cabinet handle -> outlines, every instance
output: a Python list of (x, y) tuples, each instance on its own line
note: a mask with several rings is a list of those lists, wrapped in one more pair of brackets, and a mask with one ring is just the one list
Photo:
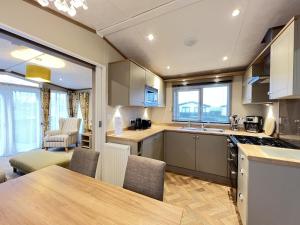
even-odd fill
[(233, 175), (236, 175), (238, 173), (235, 171), (231, 171), (232, 176)]
[(241, 176), (242, 175), (244, 175), (245, 171), (244, 173), (244, 169), (240, 169)]
[(234, 159), (229, 158), (226, 160), (230, 162), (234, 161)]
[(244, 160), (246, 158), (244, 157), (246, 156), (242, 155), (240, 156), (241, 160)]
[(270, 91), (266, 94), (271, 95), (273, 93)]
[(245, 200), (244, 199), (242, 192), (241, 194), (240, 192), (238, 196), (241, 201)]

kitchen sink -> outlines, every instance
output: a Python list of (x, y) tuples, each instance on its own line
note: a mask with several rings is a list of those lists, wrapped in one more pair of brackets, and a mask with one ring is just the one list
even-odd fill
[(189, 131), (194, 131), (198, 132), (196, 131), (203, 132), (220, 132), (218, 133), (224, 132), (224, 129), (212, 128), (205, 128), (189, 127), (183, 127), (179, 129)]
[(300, 160), (300, 151), (298, 150), (284, 149), (284, 150), (273, 148), (271, 148), (267, 146), (261, 146), (261, 150), (265, 155), (276, 158), (284, 158), (289, 159)]

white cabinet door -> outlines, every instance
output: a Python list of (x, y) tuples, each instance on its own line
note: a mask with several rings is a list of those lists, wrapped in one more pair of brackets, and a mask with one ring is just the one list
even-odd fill
[(270, 99), (275, 99), (287, 97), (293, 94), (293, 79), (294, 73), (293, 69), (294, 59), (294, 21), (277, 39), (271, 46), (270, 69)]
[(158, 96), (158, 106), (163, 107), (165, 107), (165, 101), (166, 103), (165, 96), (165, 83), (163, 79), (162, 78), (158, 78), (160, 79), (159, 83)]
[(154, 84), (155, 74), (154, 75), (151, 71), (147, 70), (146, 71), (146, 85), (154, 88)]
[(133, 106), (144, 106), (144, 102), (145, 82), (145, 69), (142, 68), (134, 63), (131, 62), (130, 67), (130, 105)]
[(249, 85), (248, 83), (252, 76), (252, 67), (250, 67), (246, 72), (243, 79), (243, 104), (246, 104), (251, 103), (252, 97), (252, 85)]

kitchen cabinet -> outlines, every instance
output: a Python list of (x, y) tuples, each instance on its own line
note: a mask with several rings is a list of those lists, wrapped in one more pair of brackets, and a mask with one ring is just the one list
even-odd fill
[(141, 147), (140, 150), (141, 156), (159, 160), (164, 160), (164, 137), (163, 132), (158, 133), (142, 141)]
[[(300, 186), (300, 167), (296, 166), (292, 166), (274, 163), (262, 160), (248, 159), (242, 148), (239, 148), (238, 161), (238, 191), (237, 206), (241, 219), (243, 225), (292, 225), (299, 224), (300, 217), (299, 213), (300, 209), (300, 192), (298, 187)], [(276, 151), (284, 151), (282, 150), (273, 150)]]
[(197, 134), (196, 139), (196, 170), (199, 171), (220, 176), (227, 177), (228, 172), (227, 165), (227, 143), (226, 136), (210, 135)]
[(269, 94), (271, 99), (298, 98), (300, 98), (300, 34), (299, 19), (297, 19), (292, 21), (285, 27), (283, 31), (274, 41), (271, 46), (270, 73), (270, 90)]
[(164, 107), (165, 105), (165, 83), (163, 79), (157, 75), (148, 70), (146, 70), (146, 85), (156, 89), (158, 90), (158, 107)]
[(194, 170), (196, 169), (195, 160), (195, 156), (196, 152), (195, 147), (195, 134), (179, 132), (173, 132), (167, 131), (165, 132), (164, 141), (165, 141), (164, 146), (164, 151), (165, 149), (164, 156), (165, 162), (169, 165), (187, 169)]
[(123, 60), (125, 61), (121, 61), (109, 64), (108, 79), (108, 104), (114, 106), (120, 105), (125, 106), (144, 106), (144, 95), (145, 89), (146, 73), (145, 69), (132, 62), (128, 60)]
[(253, 77), (258, 77), (265, 76), (264, 65), (262, 64), (254, 64), (247, 69), (243, 79), (243, 87), (242, 85), (243, 91), (243, 104), (263, 103), (270, 102), (268, 94), (269, 90), (269, 84), (267, 83), (262, 83), (258, 82), (254, 84), (251, 84), (251, 79), (252, 81)]

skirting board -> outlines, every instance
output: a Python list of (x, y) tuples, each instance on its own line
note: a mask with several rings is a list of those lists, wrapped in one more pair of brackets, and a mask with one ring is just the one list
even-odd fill
[(166, 167), (166, 171), (167, 171), (183, 175), (191, 176), (199, 179), (215, 183), (228, 186), (231, 186), (230, 180), (229, 178), (216, 175), (202, 172), (192, 170), (168, 165)]

